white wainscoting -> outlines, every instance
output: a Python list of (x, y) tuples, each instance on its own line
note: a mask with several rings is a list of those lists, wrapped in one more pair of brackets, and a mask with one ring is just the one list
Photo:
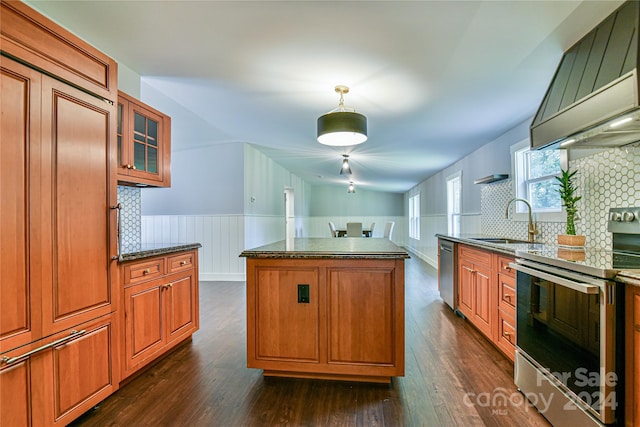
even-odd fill
[[(437, 234), (447, 234), (447, 215), (443, 214), (439, 215), (426, 215), (420, 218), (420, 240), (408, 239), (407, 247), (419, 257), (434, 268), (438, 268), (438, 238), (434, 236)], [(460, 218), (460, 234), (481, 234), (481, 216), (478, 212), (477, 213), (462, 214)]]
[[(199, 243), (203, 246), (199, 251), (199, 269), (200, 281), (245, 281), (245, 259), (238, 256), (244, 250), (283, 240), (285, 231), (284, 218), (280, 216), (248, 215), (158, 215), (158, 216), (141, 216), (142, 244), (170, 244)], [(386, 221), (392, 221), (396, 223), (391, 241), (399, 245), (404, 245), (403, 237), (406, 233), (404, 217), (308, 217), (306, 218), (296, 218), (296, 237), (329, 237), (328, 221), (332, 220), (339, 226), (343, 226), (349, 221), (359, 221), (363, 223), (363, 227), (368, 228), (373, 221), (377, 222), (373, 237), (382, 237)]]
[(426, 262), (435, 268), (437, 268), (438, 261), (437, 256), (438, 251), (436, 234), (446, 233), (447, 229), (447, 215), (426, 215), (421, 217), (420, 225), (421, 229), (421, 239), (419, 240), (408, 238), (408, 248)]
[(160, 216), (142, 216), (142, 244), (168, 244), (199, 243), (203, 246), (199, 249), (199, 270), (200, 280), (241, 281), (245, 279), (245, 270), (244, 259), (238, 256), (244, 248), (244, 231), (245, 227), (243, 215), (230, 215), (226, 216), (214, 215), (164, 215)]
[[(446, 214), (441, 214), (437, 215), (426, 215), (421, 217), (421, 239), (417, 240), (409, 238), (407, 246), (410, 250), (419, 256), (423, 260), (435, 268), (438, 266), (438, 239), (434, 236), (437, 234), (447, 234), (448, 227)], [(461, 214), (461, 234), (481, 234), (481, 216), (479, 213)]]

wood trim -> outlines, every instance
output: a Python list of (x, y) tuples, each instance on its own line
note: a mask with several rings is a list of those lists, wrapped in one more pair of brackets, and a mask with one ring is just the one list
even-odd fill
[(625, 305), (626, 332), (625, 367), (626, 371), (625, 376), (625, 427), (635, 427), (640, 421), (640, 287), (628, 284), (626, 286)]
[(0, 6), (0, 38), (3, 54), (9, 55), (61, 79), (75, 86), (89, 91), (100, 97), (116, 102), (117, 98), (117, 63), (112, 59), (89, 44), (20, 1), (2, 0)]

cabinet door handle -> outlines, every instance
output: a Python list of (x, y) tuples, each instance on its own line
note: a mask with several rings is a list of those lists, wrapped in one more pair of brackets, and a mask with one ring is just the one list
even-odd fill
[(171, 288), (173, 285), (173, 283), (168, 283), (170, 284), (166, 284), (162, 286), (162, 288), (167, 289)]
[(77, 330), (72, 330), (70, 335), (66, 337), (62, 338), (23, 354), (19, 356), (9, 358), (5, 356), (0, 359), (0, 363), (8, 365), (12, 364), (20, 360), (50, 348), (54, 347), (72, 339), (78, 336), (85, 334), (87, 330), (75, 331)]
[(471, 269), (465, 266), (462, 267), (468, 271), (473, 274), (474, 272), (475, 274), (476, 270)]
[(112, 260), (119, 260), (121, 255), (121, 213), (122, 207), (121, 203), (117, 203), (116, 205), (110, 206), (110, 210), (116, 210), (117, 216), (117, 231), (116, 229), (117, 235), (117, 254), (111, 257)]

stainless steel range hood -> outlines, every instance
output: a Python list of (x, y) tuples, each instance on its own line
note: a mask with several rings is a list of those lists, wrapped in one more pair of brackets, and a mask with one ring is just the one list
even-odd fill
[(530, 127), (531, 149), (566, 147), (595, 148), (620, 146), (640, 141), (640, 97), (638, 77), (638, 32), (640, 17), (640, 1), (628, 1), (620, 7), (565, 53)]

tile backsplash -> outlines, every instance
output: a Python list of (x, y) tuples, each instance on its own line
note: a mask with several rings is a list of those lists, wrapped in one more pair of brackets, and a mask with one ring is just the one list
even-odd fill
[[(611, 234), (607, 230), (607, 214), (610, 207), (627, 207), (640, 205), (640, 144), (636, 144), (600, 151), (592, 155), (570, 161), (570, 170), (578, 170), (576, 176), (577, 192), (582, 198), (579, 203), (580, 220), (576, 223), (577, 233), (586, 235), (588, 246), (608, 248), (612, 246)], [(481, 234), (527, 239), (527, 223), (513, 221), (505, 218), (505, 208), (508, 201), (514, 197), (512, 179), (482, 186), (481, 193)], [(540, 232), (535, 240), (544, 243), (556, 243), (556, 235), (565, 232), (565, 223), (536, 221)]]
[(118, 186), (117, 191), (117, 198), (122, 207), (120, 213), (121, 217), (120, 230), (121, 242), (123, 247), (141, 245), (141, 189), (136, 187)]

